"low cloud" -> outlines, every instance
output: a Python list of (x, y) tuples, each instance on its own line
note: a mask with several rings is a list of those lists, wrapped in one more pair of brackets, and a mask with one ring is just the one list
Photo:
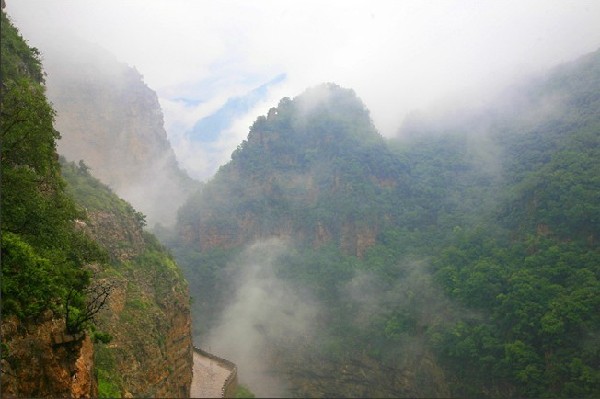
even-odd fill
[(272, 358), (275, 354), (276, 347), (285, 345), (288, 349), (308, 339), (312, 332), (318, 308), (309, 295), (276, 276), (274, 265), (278, 257), (285, 253), (288, 247), (286, 243), (278, 238), (252, 244), (229, 266), (226, 272), (230, 277), (230, 283), (236, 287), (217, 325), (211, 330), (202, 346), (217, 355), (231, 360), (238, 365), (240, 382), (248, 386), (259, 397), (281, 397), (286, 395), (287, 386), (283, 380), (279, 377)]
[[(272, 92), (262, 108), (257, 108), (252, 118), (264, 114), (283, 97), (293, 97), (307, 88), (327, 81), (355, 90), (369, 108), (376, 127), (385, 136), (394, 136), (405, 116), (416, 109), (423, 109), (442, 96), (460, 97), (477, 87), (480, 92), (505, 84), (516, 75), (535, 71), (597, 49), (600, 44), (597, 16), (600, 12), (600, 2), (578, 1), (510, 1), (477, 3), (469, 0), (455, 2), (379, 1), (325, 2), (320, 1), (284, 2), (269, 0), (248, 2), (228, 1), (218, 3), (175, 0), (168, 2), (138, 0), (91, 2), (19, 0), (7, 2), (7, 10), (30, 43), (44, 52), (44, 38), (60, 28), (103, 46), (123, 61), (136, 66), (152, 89), (156, 90), (165, 110), (169, 137), (175, 141), (183, 133), (178, 129), (209, 113), (210, 108), (165, 106), (182, 98), (202, 100), (203, 105), (221, 103), (281, 73), (288, 77), (281, 88)], [(232, 131), (236, 138), (247, 134), (247, 122), (242, 132)], [(233, 148), (222, 146), (227, 156)]]

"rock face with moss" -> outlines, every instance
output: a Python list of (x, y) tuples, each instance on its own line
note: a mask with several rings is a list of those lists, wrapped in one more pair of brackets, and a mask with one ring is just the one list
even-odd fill
[(176, 263), (152, 235), (143, 231), (144, 217), (126, 202), (118, 198), (104, 185), (90, 175), (85, 167), (79, 167), (74, 164), (64, 164), (63, 169), (71, 193), (87, 210), (88, 219), (79, 221), (80, 228), (96, 240), (109, 254), (110, 264), (93, 266), (95, 278), (112, 288), (106, 307), (99, 314), (97, 320), (97, 330), (111, 337), (110, 342), (96, 345), (96, 368), (98, 375), (99, 392), (101, 396), (168, 397), (185, 397), (189, 395), (192, 365), (191, 323), (188, 287)]
[(70, 335), (65, 334), (65, 323), (51, 312), (46, 312), (36, 322), (24, 323), (13, 317), (4, 318), (2, 329), (3, 341), (8, 344), (3, 350), (2, 373), (2, 395), (22, 397), (97, 397), (97, 385), (93, 370), (94, 345), (89, 336), (84, 334)]

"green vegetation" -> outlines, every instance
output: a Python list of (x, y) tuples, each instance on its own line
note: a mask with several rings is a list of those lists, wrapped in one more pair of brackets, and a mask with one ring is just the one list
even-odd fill
[(75, 229), (75, 220), (86, 217), (66, 192), (55, 147), (59, 135), (53, 127), (54, 113), (45, 96), (38, 51), (28, 47), (2, 11), (1, 71), (2, 75), (0, 114), (2, 195), (1, 200), (2, 242), (2, 284), (3, 316), (15, 315), (24, 320), (33, 320), (47, 309), (66, 317), (68, 332), (78, 332), (87, 325), (75, 315), (85, 315), (86, 291), (90, 278), (89, 272), (82, 267), (86, 264), (95, 261), (106, 261), (106, 255), (95, 242), (82, 232)]
[[(111, 192), (109, 188), (90, 175), (89, 168), (82, 160), (77, 165), (60, 159), (56, 151), (56, 141), (61, 135), (53, 128), (54, 112), (46, 98), (39, 53), (28, 46), (2, 11), (1, 69), (2, 77), (0, 112), (2, 196), (1, 201), (2, 317), (15, 316), (24, 323), (22, 329), (34, 331), (42, 315), (51, 311), (54, 318), (64, 318), (68, 334), (87, 332), (95, 343), (95, 369), (100, 397), (119, 397), (127, 390), (150, 396), (156, 387), (148, 386), (146, 374), (151, 362), (166, 362), (165, 336), (170, 326), (168, 312), (187, 312), (187, 286), (173, 258), (152, 235), (143, 231), (145, 216)], [(3, 361), (9, 361), (13, 370), (23, 367), (17, 357), (7, 355), (11, 348), (11, 342), (2, 342)], [(120, 314), (113, 318), (115, 309), (107, 311), (110, 295), (122, 295), (124, 302)], [(134, 363), (139, 365), (125, 376), (122, 372)]]
[[(288, 233), (294, 245), (275, 261), (274, 272), (279, 279), (307, 291), (320, 304), (319, 324), (313, 327), (320, 339), (313, 343), (319, 354), (294, 359), (314, 366), (313, 356), (335, 367), (369, 358), (397, 374), (420, 367), (415, 348), (435, 356), (453, 397), (598, 397), (600, 393), (600, 162), (600, 50), (522, 87), (516, 98), (461, 121), (427, 121), (406, 126), (404, 139), (386, 143), (374, 130), (364, 107), (352, 92), (330, 85), (310, 90), (295, 99), (285, 99), (265, 117), (259, 117), (229, 163), (180, 210), (179, 227), (196, 233), (194, 241), (171, 241), (191, 283), (195, 312), (205, 317), (198, 331), (201, 338), (236, 292), (230, 283), (235, 269), (232, 264), (244, 243)], [(421, 370), (416, 395), (432, 396), (428, 389), (436, 375)], [(361, 250), (358, 237), (372, 234), (374, 243)], [(293, 379), (303, 377), (296, 364), (285, 371)], [(559, 97), (560, 102), (550, 114), (543, 108)], [(210, 245), (212, 231), (222, 240)], [(342, 395), (341, 384), (331, 390)], [(376, 384), (364, 376), (366, 386)], [(315, 393), (296, 389), (299, 395)], [(334, 98), (330, 102), (314, 98)]]
[[(154, 363), (161, 364), (159, 359), (148, 356), (166, 356), (165, 338), (171, 325), (167, 320), (172, 317), (171, 312), (185, 312), (188, 296), (186, 282), (173, 258), (152, 234), (144, 231), (145, 217), (128, 203), (115, 195), (108, 187), (92, 176), (84, 162), (74, 163), (61, 160), (63, 173), (67, 183), (67, 190), (75, 199), (79, 205), (87, 210), (89, 218), (82, 220), (95, 238), (107, 249), (111, 261), (102, 265), (95, 278), (113, 289), (111, 294), (123, 298), (122, 308), (117, 311), (113, 310), (98, 315), (97, 323), (102, 332), (94, 332), (92, 337), (96, 340), (95, 363), (100, 397), (120, 397), (122, 392), (127, 390), (150, 396), (156, 387), (148, 386), (143, 375)], [(141, 364), (134, 371), (129, 367), (132, 363)], [(175, 310), (170, 307), (174, 302), (181, 307)], [(171, 365), (165, 364), (166, 370), (172, 370)], [(103, 345), (111, 341), (115, 345)], [(127, 376), (124, 380), (124, 369)]]
[(238, 384), (237, 387), (235, 394), (235, 398), (255, 398), (255, 395), (245, 386), (241, 384)]
[(95, 357), (94, 355), (96, 377), (98, 381), (98, 396), (101, 398), (117, 398), (121, 397), (121, 387), (123, 383), (122, 378), (119, 372), (113, 352), (107, 347), (99, 344), (95, 349)]
[(69, 183), (67, 189), (72, 196), (76, 199), (78, 204), (84, 207), (89, 211), (109, 211), (118, 214), (133, 214), (135, 219), (141, 227), (146, 226), (145, 217), (141, 212), (137, 211), (126, 201), (115, 195), (110, 188), (91, 175), (88, 167), (82, 159), (78, 164), (72, 163), (68, 163), (61, 157), (62, 172), (64, 177)]
[[(351, 91), (327, 83), (293, 99), (285, 98), (267, 116), (259, 117), (229, 162), (180, 209), (178, 229), (183, 237), (170, 237), (170, 242), (192, 285), (197, 332), (202, 338), (236, 294), (234, 261), (249, 242), (274, 236), (290, 237), (290, 249), (276, 259), (269, 273), (319, 304), (309, 345), (300, 345), (277, 365), (291, 379), (307, 375), (301, 367), (318, 368), (311, 374), (347, 372), (355, 364), (368, 365), (349, 377), (367, 387), (381, 386), (380, 377), (414, 375), (413, 396), (436, 396), (428, 387), (446, 385), (452, 397), (600, 397), (600, 55), (599, 51), (523, 86), (515, 99), (462, 120), (420, 121), (404, 128), (405, 139), (387, 142), (377, 133), (362, 102)], [(45, 96), (39, 53), (25, 43), (2, 11), (0, 132), (1, 136), (2, 313), (31, 323), (48, 310), (65, 319), (68, 333), (76, 333), (88, 328), (97, 344), (95, 358), (100, 397), (117, 397), (126, 389), (122, 369), (133, 362), (142, 363), (166, 350), (165, 323), (168, 313), (187, 309), (186, 284), (173, 258), (152, 235), (142, 231), (146, 218), (91, 176), (85, 163), (61, 163), (55, 151), (59, 134), (53, 127), (54, 113)], [(90, 323), (109, 291), (118, 285), (123, 307), (117, 315), (105, 314), (97, 320), (101, 332)], [(343, 397), (346, 382), (329, 377), (330, 391)], [(109, 228), (96, 229), (91, 218), (99, 215)], [(300, 396), (323, 391), (291, 387)], [(272, 331), (258, 324), (255, 328), (271, 339)], [(240, 385), (236, 397), (254, 397)], [(398, 397), (398, 385), (383, 393)], [(282, 353), (272, 339), (275, 356)], [(87, 264), (97, 270), (93, 280)], [(104, 344), (119, 341), (114, 349)]]

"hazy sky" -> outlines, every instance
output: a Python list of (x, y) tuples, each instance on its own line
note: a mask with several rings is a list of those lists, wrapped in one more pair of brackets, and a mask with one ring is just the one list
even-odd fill
[(264, 113), (284, 96), (294, 97), (306, 88), (324, 82), (334, 82), (354, 89), (367, 105), (378, 129), (386, 136), (393, 135), (408, 112), (443, 97), (469, 92), (475, 88), (500, 85), (513, 75), (539, 70), (556, 63), (569, 60), (600, 47), (600, 0), (580, 1), (524, 0), (514, 1), (327, 1), (241, 0), (237, 1), (159, 0), (7, 0), (8, 13), (30, 43), (43, 51), (43, 39), (53, 31), (64, 30), (101, 45), (122, 61), (134, 66), (144, 75), (146, 83), (158, 93), (165, 115), (167, 131), (180, 158), (192, 157), (183, 136), (197, 120), (214, 112), (233, 96), (240, 96), (284, 73), (288, 76), (284, 82), (272, 87), (266, 99), (238, 120), (213, 148), (227, 156), (248, 133), (248, 127), (257, 116)]

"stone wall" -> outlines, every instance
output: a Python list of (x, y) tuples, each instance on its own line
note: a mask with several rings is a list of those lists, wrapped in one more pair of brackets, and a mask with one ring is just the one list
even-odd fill
[(238, 383), (237, 378), (237, 366), (232, 362), (214, 355), (199, 348), (194, 346), (194, 351), (205, 357), (206, 357), (215, 361), (221, 366), (229, 370), (230, 370), (230, 374), (225, 381), (222, 388), (222, 393), (221, 397), (226, 398), (234, 398)]

